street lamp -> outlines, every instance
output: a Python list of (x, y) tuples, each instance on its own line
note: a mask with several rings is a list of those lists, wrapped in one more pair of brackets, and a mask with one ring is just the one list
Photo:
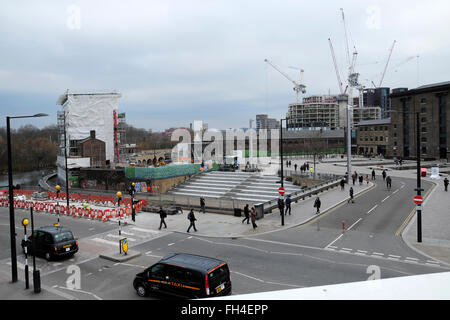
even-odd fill
[(121, 225), (120, 208), (120, 203), (122, 199), (121, 196), (122, 198), (122, 194), (119, 190), (116, 194), (117, 198), (118, 209), (119, 213), (118, 217), (119, 217), (118, 221), (119, 225), (119, 235), (121, 235)]
[[(421, 154), (420, 147), (420, 123), (419, 118), (420, 112), (405, 112), (394, 110), (390, 110), (386, 112), (394, 113), (413, 114), (417, 115), (416, 116), (416, 121), (415, 125), (416, 133), (416, 151), (417, 183), (417, 187), (415, 190), (418, 196), (421, 196), (421, 192), (425, 190), (421, 188), (421, 162), (420, 158)], [(422, 211), (421, 206), (416, 206), (417, 218), (417, 241), (422, 243), (422, 221), (421, 217)]]
[(10, 230), (11, 252), (12, 283), (17, 282), (17, 265), (16, 242), (15, 224), (14, 203), (13, 185), (12, 164), (11, 138), (10, 129), (10, 119), (26, 118), (41, 117), (48, 116), (48, 114), (40, 113), (30, 116), (18, 116), (12, 117), (8, 116), (6, 117), (7, 125), (7, 140), (8, 162), (8, 183), (9, 201), (10, 223)]
[(59, 214), (60, 210), (59, 205), (59, 200), (60, 188), (62, 188), (58, 185), (56, 185), (55, 190), (56, 188), (57, 200), (57, 210), (58, 224), (59, 226)]
[[(284, 188), (284, 182), (283, 155), (283, 138), (282, 134), (283, 132), (283, 120), (287, 121), (289, 119), (287, 118), (283, 118), (285, 119), (280, 119), (280, 126), (279, 145), (279, 149), (281, 164), (281, 188)], [(281, 212), (281, 225), (284, 226), (284, 212)]]

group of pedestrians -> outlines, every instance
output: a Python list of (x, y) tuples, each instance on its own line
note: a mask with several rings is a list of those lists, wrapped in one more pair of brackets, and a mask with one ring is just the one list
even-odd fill
[(252, 205), (252, 207), (249, 211), (249, 206), (247, 203), (246, 206), (244, 208), (244, 214), (245, 218), (242, 221), (243, 224), (246, 220), (248, 225), (250, 220), (252, 223), (253, 228), (255, 231), (258, 227), (256, 224), (256, 210)]
[[(190, 230), (193, 227), (195, 231), (198, 231), (195, 225), (195, 221), (197, 220), (195, 217), (194, 211), (195, 210), (191, 209), (187, 217), (187, 218), (190, 222), (190, 224), (187, 230), (188, 234)], [(167, 228), (167, 223), (166, 225), (165, 218), (167, 217), (167, 213), (161, 206), (160, 209), (158, 212), (160, 216), (160, 224), (159, 229), (160, 231), (163, 225), (164, 225), (164, 228)]]

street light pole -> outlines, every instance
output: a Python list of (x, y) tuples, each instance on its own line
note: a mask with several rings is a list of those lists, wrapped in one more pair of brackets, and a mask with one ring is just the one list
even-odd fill
[[(421, 170), (420, 149), (420, 129), (419, 112), (416, 112), (416, 146), (417, 168), (417, 195), (421, 196), (421, 191), (423, 190), (421, 187)], [(422, 242), (422, 232), (421, 219), (422, 209), (417, 209), (417, 240), (419, 243)]]
[(11, 253), (12, 283), (17, 282), (17, 266), (16, 243), (15, 223), (14, 210), (14, 200), (13, 187), (12, 164), (11, 146), (10, 125), (10, 118), (11, 117), (7, 116), (7, 139), (8, 161), (8, 190), (9, 202), (10, 224), (10, 231)]
[[(283, 156), (283, 120), (288, 120), (286, 119), (280, 119), (280, 133), (279, 137), (280, 137), (279, 145), (281, 165), (281, 188), (284, 188), (284, 179)], [(284, 226), (284, 208), (282, 213), (281, 211), (281, 225)], [(282, 195), (279, 196), (283, 197)], [(285, 200), (283, 199), (282, 199), (283, 201)]]
[(31, 116), (16, 116), (12, 117), (8, 116), (6, 117), (7, 125), (7, 135), (8, 167), (8, 194), (9, 202), (10, 224), (10, 231), (11, 259), (12, 279), (12, 283), (17, 282), (17, 260), (16, 243), (15, 222), (14, 203), (13, 184), (12, 161), (11, 134), (10, 131), (10, 119), (40, 117), (48, 116), (48, 114), (40, 113)]
[(66, 190), (66, 210), (67, 210), (66, 214), (68, 214), (70, 209), (69, 208), (69, 187), (68, 174), (67, 155), (67, 146), (66, 127), (66, 114), (64, 110), (64, 145), (65, 165), (65, 170)]

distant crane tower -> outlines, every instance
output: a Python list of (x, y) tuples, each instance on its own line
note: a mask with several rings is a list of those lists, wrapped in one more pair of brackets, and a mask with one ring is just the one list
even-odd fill
[(341, 94), (344, 94), (344, 91), (342, 87), (342, 82), (340, 76), (339, 71), (336, 60), (332, 43), (330, 38), (328, 38), (329, 43), (333, 61), (336, 74), (338, 82), (338, 86)]
[(267, 59), (263, 60), (270, 65), (276, 70), (280, 73), (291, 82), (294, 84), (294, 88), (292, 89), (296, 92), (297, 96), (297, 103), (300, 103), (300, 101), (299, 97), (300, 93), (306, 93), (306, 87), (305, 85), (301, 83), (302, 81), (304, 69), (298, 69), (300, 70), (300, 83), (298, 83), (290, 78), (288, 75), (283, 72)]
[(395, 39), (389, 51), (389, 53), (387, 61), (384, 69), (380, 80), (378, 88), (379, 86), (380, 88), (384, 79), (385, 74), (390, 60), (394, 46), (396, 42)]

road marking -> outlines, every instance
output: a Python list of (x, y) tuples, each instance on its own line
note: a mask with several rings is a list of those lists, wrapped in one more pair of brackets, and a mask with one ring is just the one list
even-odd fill
[(384, 256), (384, 254), (383, 253), (373, 252), (372, 251), (372, 255)]
[(393, 193), (394, 194), (398, 192), (399, 190), (400, 189), (396, 189)]
[[(25, 265), (21, 263), (18, 261), (17, 262), (17, 268), (24, 270), (25, 269)], [(6, 264), (11, 266), (12, 264), (12, 262), (7, 262)]]
[(396, 258), (400, 258), (400, 256), (396, 255), (388, 255), (389, 257)]
[(378, 205), (376, 205), (370, 209), (367, 213), (367, 214), (371, 214), (369, 213), (374, 210), (376, 208), (377, 208)]
[[(407, 217), (395, 233), (396, 236), (399, 236), (400, 234), (409, 223), (413, 216), (416, 210), (414, 207)], [(428, 190), (423, 197), (424, 201), (423, 204), (427, 198), (429, 194), (436, 186), (436, 184), (432, 183), (432, 185), (430, 189), (428, 189)]]
[(169, 244), (167, 245), (169, 246), (171, 246), (176, 243), (171, 243)]
[(341, 234), (341, 235), (325, 247), (326, 248), (330, 247), (332, 244), (333, 244), (343, 236), (343, 234)]
[(391, 257), (388, 256), (387, 259), (394, 260), (399, 260), (399, 258)]
[(407, 257), (404, 259), (409, 260), (417, 261), (420, 259), (415, 258)]
[(136, 235), (134, 233), (124, 232), (126, 231), (121, 231), (122, 234), (129, 235)]
[(361, 218), (359, 218), (354, 224), (350, 226), (347, 230), (349, 230), (361, 220), (363, 219)]
[(388, 196), (381, 201), (382, 202), (383, 202), (389, 198), (391, 196)]
[(134, 230), (142, 232), (157, 234), (160, 233), (159, 231), (147, 229), (135, 227), (129, 229)]
[(367, 253), (367, 251), (363, 250), (357, 250), (357, 252), (363, 253)]

